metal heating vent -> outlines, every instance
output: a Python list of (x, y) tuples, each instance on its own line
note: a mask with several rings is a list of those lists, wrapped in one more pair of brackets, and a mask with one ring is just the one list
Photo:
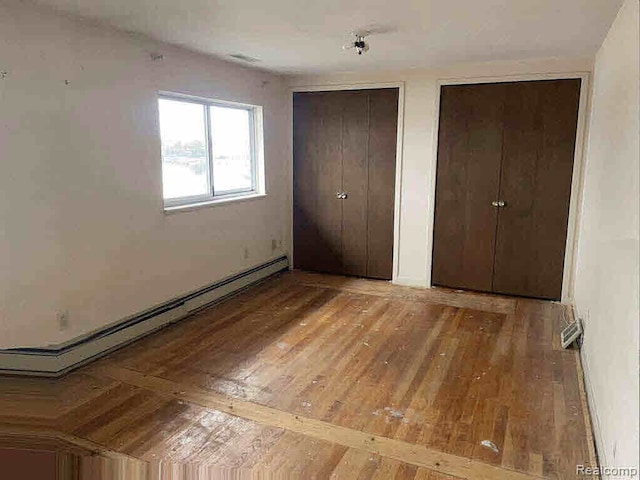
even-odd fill
[(582, 328), (580, 320), (576, 317), (575, 321), (569, 324), (562, 330), (561, 335), (561, 344), (564, 349), (568, 348), (573, 342), (579, 338), (582, 333)]

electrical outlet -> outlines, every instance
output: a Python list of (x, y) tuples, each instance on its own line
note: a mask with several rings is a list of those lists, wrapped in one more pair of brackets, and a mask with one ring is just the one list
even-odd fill
[(68, 311), (62, 311), (64, 312), (59, 312), (57, 315), (57, 319), (59, 330), (63, 331), (67, 330), (69, 326), (69, 315)]
[(244, 260), (249, 259), (249, 249), (245, 247), (244, 250)]

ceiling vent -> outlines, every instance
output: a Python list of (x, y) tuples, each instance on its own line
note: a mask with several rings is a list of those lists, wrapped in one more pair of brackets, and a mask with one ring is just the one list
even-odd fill
[(250, 63), (254, 63), (259, 62), (259, 59), (255, 58), (239, 53), (235, 53), (228, 55), (232, 58), (246, 62)]

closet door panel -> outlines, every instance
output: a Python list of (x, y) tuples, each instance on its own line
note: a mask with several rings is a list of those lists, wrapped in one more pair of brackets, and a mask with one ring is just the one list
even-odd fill
[(336, 198), (336, 191), (342, 187), (342, 110), (341, 99), (324, 92), (319, 93), (294, 94), (294, 267), (303, 269), (333, 273), (342, 273), (342, 202)]
[[(392, 279), (394, 194), (398, 103), (398, 89), (381, 89), (302, 93), (294, 94), (294, 267), (303, 269), (351, 275)], [(345, 192), (346, 198), (336, 198), (339, 192)]]
[(491, 291), (492, 287), (497, 210), (491, 203), (498, 199), (502, 145), (502, 123), (505, 88), (503, 84), (479, 84), (443, 86), (441, 92), (437, 166), (432, 275), (432, 282), (437, 285), (486, 291)]
[(343, 211), (342, 224), (342, 272), (348, 275), (367, 276), (367, 255), (368, 251), (367, 236), (367, 218), (368, 204), (367, 199), (369, 166), (367, 160), (367, 145), (369, 134), (369, 97), (367, 91), (356, 91), (337, 92), (335, 96), (340, 96), (343, 110), (342, 139), (342, 185), (341, 190), (347, 194), (347, 198), (335, 201), (341, 203)]
[(493, 286), (494, 292), (560, 300), (561, 293), (577, 120), (580, 85), (580, 79), (562, 80), (510, 83), (506, 87), (504, 144), (500, 198), (507, 203), (499, 212)]
[(398, 102), (399, 89), (381, 89), (369, 91), (368, 188), (368, 226), (367, 233), (368, 243), (367, 276), (374, 278), (387, 279), (392, 279), (394, 228), (395, 180), (397, 136)]

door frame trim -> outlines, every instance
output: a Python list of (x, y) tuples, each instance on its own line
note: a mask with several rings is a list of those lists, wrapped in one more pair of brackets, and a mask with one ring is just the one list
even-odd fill
[[(405, 81), (387, 82), (336, 84), (301, 86), (290, 87), (291, 99), (290, 111), (293, 127), (293, 93), (315, 92), (322, 91), (337, 91), (360, 90), (388, 88), (398, 88), (398, 112), (396, 145), (394, 207), (394, 219), (392, 273), (392, 282), (396, 284), (399, 272), (400, 221), (401, 211), (403, 137), (404, 127), (404, 115)], [(290, 169), (291, 212), (290, 249), (289, 253), (290, 265), (295, 265), (295, 255), (293, 237), (293, 160)], [(293, 147), (291, 153), (293, 159)]]
[[(592, 73), (585, 71), (572, 72), (526, 74), (492, 77), (465, 77), (443, 78), (436, 80), (435, 110), (436, 116), (432, 142), (433, 148), (433, 160), (427, 190), (431, 198), (435, 199), (436, 185), (439, 123), (440, 119), (440, 107), (441, 87), (445, 85), (456, 85), (546, 80), (573, 79), (580, 79), (581, 83), (578, 112), (576, 136), (570, 198), (567, 233), (563, 271), (561, 302), (569, 304), (573, 302), (574, 278), (580, 214), (583, 194), (583, 181), (586, 144), (588, 137), (588, 116), (590, 105), (591, 89), (590, 78)], [(431, 203), (427, 216), (427, 265), (426, 278), (428, 287), (432, 287), (433, 240), (435, 213), (435, 204)]]

